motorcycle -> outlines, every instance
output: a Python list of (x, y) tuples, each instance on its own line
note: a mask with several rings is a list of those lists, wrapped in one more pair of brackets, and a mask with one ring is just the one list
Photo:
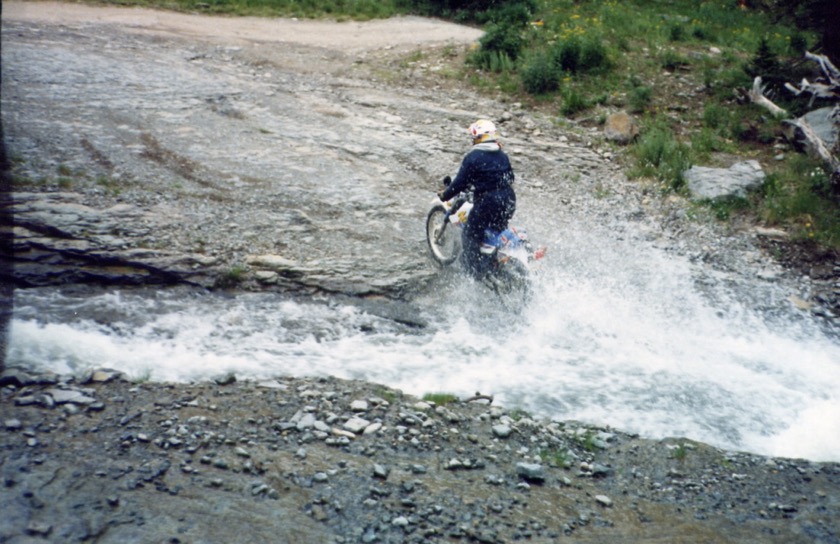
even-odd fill
[[(485, 237), (480, 249), (482, 255), (491, 259), (490, 272), (481, 281), (504, 300), (512, 295), (519, 295), (525, 299), (529, 296), (531, 270), (535, 261), (542, 259), (547, 251), (544, 247), (535, 249), (530, 242), (525, 229), (516, 227), (509, 227), (501, 232), (485, 231)], [(436, 196), (426, 217), (426, 236), (432, 258), (442, 267), (449, 266), (457, 260), (462, 250), (462, 234), (473, 205), (471, 192), (464, 192), (447, 201), (442, 201)]]

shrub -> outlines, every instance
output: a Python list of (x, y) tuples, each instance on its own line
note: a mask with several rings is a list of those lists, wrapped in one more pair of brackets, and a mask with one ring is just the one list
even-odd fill
[(527, 59), (520, 70), (520, 78), (524, 88), (527, 92), (533, 95), (537, 95), (544, 94), (555, 91), (559, 88), (560, 73), (551, 55), (544, 52), (536, 52)]
[(660, 62), (663, 68), (670, 71), (674, 71), (685, 66), (690, 65), (688, 61), (678, 53), (672, 49), (668, 49), (660, 56)]
[(637, 160), (636, 173), (638, 175), (654, 177), (665, 183), (673, 190), (681, 190), (685, 184), (684, 173), (690, 166), (689, 147), (678, 141), (670, 130), (664, 126), (657, 125), (647, 132), (639, 141), (634, 148), (634, 154)]
[(685, 31), (684, 27), (680, 24), (675, 24), (670, 27), (669, 32), (669, 38), (671, 42), (676, 42), (684, 40), (685, 36)]
[(524, 40), (518, 27), (508, 24), (499, 24), (493, 23), (487, 26), (485, 34), (480, 40), (481, 50), (485, 52), (492, 52), (503, 53), (512, 60), (516, 60), (519, 56), (524, 45)]
[(715, 103), (710, 103), (705, 106), (702, 117), (704, 127), (712, 129), (722, 129), (728, 125), (729, 117), (729, 111), (719, 104)]
[(641, 113), (650, 105), (653, 92), (651, 88), (647, 86), (637, 86), (630, 91), (629, 98), (630, 109), (634, 113)]
[(609, 66), (608, 53), (600, 37), (588, 36), (582, 38), (575, 36), (557, 43), (551, 48), (551, 55), (556, 66), (561, 70), (572, 74), (595, 71)]
[(561, 108), (561, 113), (566, 116), (571, 116), (590, 107), (590, 103), (579, 93), (575, 89), (570, 89), (563, 93), (563, 104)]
[(769, 91), (774, 94), (779, 94), (788, 76), (783, 71), (782, 65), (776, 55), (771, 49), (767, 40), (763, 37), (759, 43), (757, 50), (750, 62), (744, 65), (744, 71), (752, 78), (761, 77), (764, 84), (767, 85)]
[(574, 38), (559, 42), (553, 47), (552, 52), (553, 60), (557, 67), (562, 70), (568, 72), (573, 73), (577, 72), (581, 55), (581, 44), (579, 39)]

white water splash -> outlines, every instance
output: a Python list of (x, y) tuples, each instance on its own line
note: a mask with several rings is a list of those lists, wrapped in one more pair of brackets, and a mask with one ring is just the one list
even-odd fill
[[(505, 313), (460, 278), (441, 287), (424, 302), (448, 300), (451, 304), (436, 310), (433, 305), (425, 308), (436, 327), (418, 333), (350, 306), (286, 300), (278, 296), (246, 294), (228, 298), (210, 294), (110, 292), (76, 297), (47, 290), (18, 291), (7, 363), (70, 373), (98, 367), (116, 368), (136, 378), (164, 381), (195, 381), (234, 371), (240, 378), (263, 378), (281, 375), (331, 375), (385, 384), (417, 395), (442, 391), (468, 397), (477, 391), (494, 394), (501, 405), (524, 408), (538, 416), (585, 421), (641, 433), (644, 437), (684, 436), (722, 447), (817, 460), (840, 460), (840, 345), (806, 322), (776, 327), (732, 302), (726, 309), (712, 308), (691, 287), (690, 275), (672, 260), (650, 263), (646, 267), (585, 276), (549, 269), (537, 280), (535, 301), (520, 314)], [(642, 275), (668, 271), (655, 281)]]

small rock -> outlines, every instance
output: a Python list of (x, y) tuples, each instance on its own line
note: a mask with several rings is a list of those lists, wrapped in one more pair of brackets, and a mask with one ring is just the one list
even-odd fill
[(88, 380), (89, 382), (102, 383), (106, 383), (110, 382), (115, 379), (121, 375), (121, 373), (117, 371), (105, 370), (97, 370), (92, 372)]
[(503, 424), (499, 424), (492, 427), (492, 431), (495, 436), (499, 438), (507, 438), (511, 435), (512, 431), (511, 427), (507, 425)]
[(26, 530), (27, 534), (31, 535), (40, 536), (47, 536), (51, 533), (52, 529), (52, 525), (44, 522), (31, 521), (28, 525)]
[(215, 383), (221, 386), (226, 386), (231, 384), (236, 383), (237, 379), (234, 373), (227, 373), (227, 374), (214, 378)]
[(4, 422), (5, 428), (9, 431), (19, 431), (22, 427), (22, 422), (17, 419), (9, 419)]
[(596, 495), (595, 498), (596, 502), (601, 505), (605, 507), (611, 507), (613, 504), (613, 502), (608, 496), (604, 495)]
[(344, 429), (352, 433), (357, 434), (361, 432), (371, 424), (371, 422), (362, 418), (356, 417), (354, 416), (346, 422), (343, 426)]
[(518, 475), (528, 481), (535, 482), (543, 482), (545, 479), (545, 472), (543, 467), (541, 464), (531, 463), (517, 463), (516, 470)]
[(380, 422), (374, 422), (365, 428), (363, 432), (364, 435), (369, 435), (374, 434), (380, 430), (383, 426), (384, 425)]
[(373, 470), (373, 474), (375, 478), (386, 480), (390, 473), (390, 468), (386, 466), (379, 464), (374, 464)]

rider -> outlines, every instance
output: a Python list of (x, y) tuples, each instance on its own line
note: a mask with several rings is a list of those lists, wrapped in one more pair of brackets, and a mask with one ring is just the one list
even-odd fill
[(466, 190), (473, 188), (473, 203), (463, 235), (463, 247), (462, 260), (466, 270), (479, 280), (489, 272), (489, 257), (482, 256), (480, 249), (486, 229), (497, 231), (505, 230), (514, 213), (516, 204), (516, 196), (513, 189), (514, 175), (508, 156), (502, 151), (494, 123), (485, 119), (481, 119), (470, 125), (469, 130), (474, 145), (466, 155), (455, 178), (438, 196), (445, 201)]

